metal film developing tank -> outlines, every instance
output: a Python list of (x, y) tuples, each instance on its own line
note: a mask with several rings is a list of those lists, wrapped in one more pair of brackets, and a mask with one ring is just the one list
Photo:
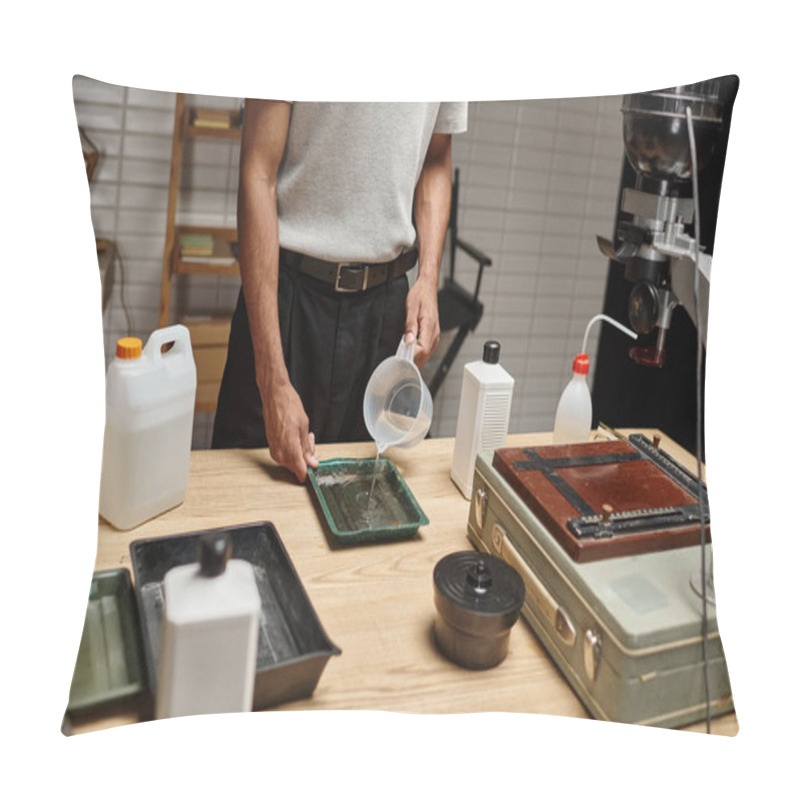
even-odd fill
[(497, 557), (472, 551), (450, 553), (437, 562), (433, 573), (435, 607), (437, 612), (434, 623), (435, 641), (442, 654), (457, 665), (470, 669), (481, 670), (493, 667), (502, 662), (508, 653), (511, 629), (518, 619), (525, 596), (525, 584), (515, 569)]
[(653, 366), (663, 366), (666, 335), (674, 308), (680, 302), (672, 290), (672, 263), (683, 258), (695, 260), (694, 239), (685, 232), (684, 226), (693, 223), (694, 205), (692, 194), (692, 160), (688, 127), (687, 108), (691, 113), (698, 172), (712, 159), (723, 123), (719, 80), (714, 80), (650, 92), (625, 95), (622, 104), (624, 145), (627, 158), (636, 173), (636, 187), (623, 189), (620, 211), (632, 216), (618, 223), (616, 244), (598, 236), (598, 244), (604, 255), (625, 265), (625, 278), (635, 284), (629, 299), (628, 310), (631, 327), (642, 336), (659, 329), (655, 347), (633, 347), (630, 352), (634, 361)]

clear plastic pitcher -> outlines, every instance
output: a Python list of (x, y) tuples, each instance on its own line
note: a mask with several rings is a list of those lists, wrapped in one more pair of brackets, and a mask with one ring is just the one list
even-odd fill
[(383, 452), (388, 446), (411, 447), (419, 443), (429, 431), (432, 419), (433, 404), (430, 392), (413, 360), (415, 342), (406, 345), (405, 336), (399, 345), (396, 355), (386, 359), (378, 365), (369, 380), (364, 397), (363, 410), (366, 427), (378, 446), (378, 451)]

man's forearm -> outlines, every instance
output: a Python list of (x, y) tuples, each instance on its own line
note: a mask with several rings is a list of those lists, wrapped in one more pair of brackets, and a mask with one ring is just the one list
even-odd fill
[(275, 212), (274, 187), (259, 179), (246, 179), (240, 182), (238, 216), (239, 259), (242, 282), (255, 358), (256, 377), (260, 389), (277, 380), (288, 380), (282, 352), (277, 301), (279, 245), (277, 219)]
[(443, 134), (435, 134), (432, 138), (417, 186), (415, 197), (415, 218), (418, 238), (419, 258), (418, 279), (438, 287), (439, 271), (449, 219), (452, 187), (451, 160), (451, 136)]
[(440, 336), (438, 308), (438, 291), (439, 271), (450, 212), (451, 180), (450, 135), (436, 134), (431, 139), (415, 193), (414, 206), (419, 252), (418, 273), (416, 281), (409, 291), (406, 301), (406, 339), (416, 338), (415, 362), (420, 369), (427, 362), (438, 344)]
[(282, 352), (277, 301), (279, 245), (277, 210), (277, 173), (285, 142), (289, 111), (286, 104), (247, 100), (243, 130), (238, 205), (238, 234), (240, 270), (255, 358), (256, 377), (260, 390), (277, 382), (289, 382)]

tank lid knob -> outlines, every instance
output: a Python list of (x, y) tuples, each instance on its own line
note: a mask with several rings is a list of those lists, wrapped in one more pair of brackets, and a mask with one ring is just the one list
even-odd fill
[(477, 593), (481, 594), (485, 592), (492, 586), (493, 580), (490, 569), (482, 559), (469, 567), (466, 577), (468, 585)]

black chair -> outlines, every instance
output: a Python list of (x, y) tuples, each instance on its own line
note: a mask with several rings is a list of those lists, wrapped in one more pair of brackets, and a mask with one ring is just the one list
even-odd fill
[[(431, 365), (434, 374), (427, 381), (430, 392), (434, 398), (444, 380), (468, 334), (476, 328), (483, 314), (483, 305), (478, 299), (484, 268), (492, 265), (491, 258), (474, 246), (458, 237), (459, 169), (454, 169), (449, 226), (449, 274), (445, 277), (438, 294), (439, 319), (443, 345), (449, 337), (450, 342), (440, 359)], [(455, 267), (456, 255), (459, 250), (477, 262), (478, 268), (474, 289), (470, 292), (455, 281)]]

